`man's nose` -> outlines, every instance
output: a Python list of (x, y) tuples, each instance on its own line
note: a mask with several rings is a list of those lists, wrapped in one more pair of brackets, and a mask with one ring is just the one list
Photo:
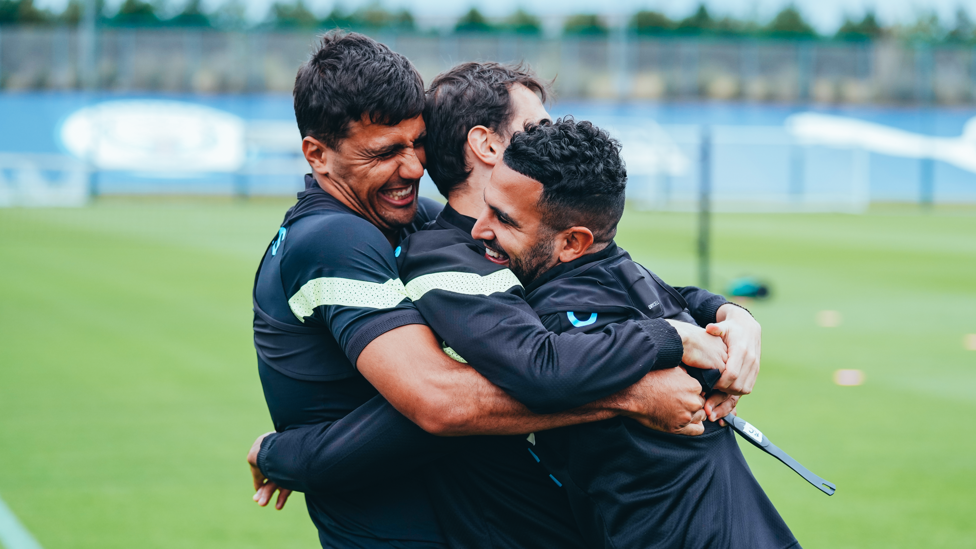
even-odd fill
[(473, 238), (477, 240), (483, 240), (490, 241), (494, 239), (494, 235), (489, 226), (486, 219), (486, 217), (483, 212), (482, 214), (477, 220), (471, 232)]
[(411, 151), (405, 154), (404, 159), (400, 166), (399, 174), (404, 179), (413, 180), (420, 179), (423, 175), (424, 171), (424, 167), (415, 151)]

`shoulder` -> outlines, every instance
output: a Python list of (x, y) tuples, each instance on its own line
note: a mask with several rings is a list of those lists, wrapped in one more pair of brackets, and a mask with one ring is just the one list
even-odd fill
[(439, 290), (457, 294), (487, 296), (497, 292), (522, 291), (522, 285), (512, 271), (487, 260), (473, 239), (456, 229), (448, 229), (435, 226), (410, 236), (398, 251), (398, 270), (410, 297), (416, 301), (430, 291)]
[(354, 273), (375, 272), (378, 277), (395, 278), (395, 262), (392, 249), (386, 237), (377, 228), (367, 221), (354, 215), (342, 213), (307, 215), (286, 228), (285, 236), (280, 245), (280, 250), (283, 254), (282, 261), (283, 274), (290, 271), (300, 278), (305, 274), (329, 272), (331, 276), (345, 276), (349, 278), (358, 278)]
[(485, 258), (483, 249), (470, 236), (455, 228), (445, 228), (437, 224), (432, 224), (427, 228), (411, 235), (402, 242), (397, 255), (398, 266), (405, 279), (412, 278), (435, 272), (453, 271), (486, 275), (503, 269)]
[(527, 299), (540, 316), (551, 314), (564, 315), (569, 312), (583, 311), (592, 313), (597, 312), (628, 311), (633, 307), (626, 287), (607, 262), (599, 262), (569, 276), (556, 278), (532, 290)]
[(422, 227), (426, 223), (434, 220), (440, 213), (444, 206), (443, 204), (435, 200), (425, 197), (419, 197), (417, 213), (415, 220), (415, 224)]

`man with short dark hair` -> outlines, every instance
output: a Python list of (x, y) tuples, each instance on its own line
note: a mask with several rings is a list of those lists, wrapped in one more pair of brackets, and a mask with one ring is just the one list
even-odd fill
[[(650, 271), (637, 264), (612, 241), (624, 209), (626, 173), (620, 154), (620, 144), (591, 123), (568, 118), (532, 125), (514, 136), (484, 191), (485, 207), (471, 234), (485, 243), (487, 259), (512, 270), (525, 286), (526, 298), (550, 330), (559, 333), (583, 333), (634, 318), (663, 318), (678, 323), (696, 324), (682, 296)], [(702, 437), (682, 437), (648, 429), (636, 420), (622, 417), (539, 432), (528, 443), (530, 455), (550, 471), (554, 481), (564, 486), (587, 547), (625, 548), (722, 547), (749, 549), (783, 549), (799, 545), (754, 478), (737, 445), (732, 429), (707, 421)], [(724, 334), (729, 327), (712, 324), (710, 328)]]
[[(675, 430), (701, 430), (701, 401), (693, 388), (668, 372), (652, 372), (662, 345), (653, 335), (665, 325), (657, 321), (639, 320), (609, 327), (598, 334), (555, 336), (544, 329), (533, 314), (515, 311), (509, 321), (536, 327), (520, 352), (496, 361), (493, 342), (481, 341), (475, 370), (448, 357), (407, 298), (408, 291), (398, 277), (393, 247), (419, 223), (431, 218), (437, 208), (416, 198), (426, 129), (420, 115), (425, 103), (419, 77), (406, 59), (362, 35), (334, 33), (325, 36), (296, 79), (295, 104), (304, 154), (312, 170), (296, 205), (290, 209), (258, 268), (254, 289), (254, 339), (264, 393), (277, 431), (286, 433), (302, 426), (326, 435), (323, 439), (338, 448), (338, 461), (387, 478), (365, 489), (328, 493), (326, 486), (281, 482), (285, 487), (302, 488), (324, 547), (439, 547), (444, 544), (419, 478), (402, 474), (435, 455), (439, 438), (427, 437), (416, 427), (441, 435), (523, 433), (612, 417), (621, 413), (633, 414)], [(276, 465), (269, 457), (289, 439), (273, 435), (258, 440), (249, 458), (257, 487), (269, 498), (275, 485), (263, 485), (265, 472), (273, 478)], [(713, 346), (713, 353), (696, 357), (703, 367), (723, 367), (724, 347)], [(299, 459), (314, 448), (300, 447), (279, 454)], [(383, 455), (379, 470), (370, 467), (372, 455)], [(612, 349), (627, 348), (627, 354), (613, 355)]]
[[(283, 485), (338, 493), (417, 464), (416, 455), (404, 450), (406, 444), (384, 444), (393, 437), (402, 442), (409, 438), (410, 429), (387, 428), (381, 408), (371, 406), (372, 402), (325, 428), (311, 427), (290, 430), (257, 443), (261, 465), (269, 477)], [(532, 342), (543, 332), (541, 342), (550, 336), (522, 299), (503, 290), (520, 288), (518, 283), (483, 294), (469, 292), (474, 279), (478, 288), (486, 288), (484, 279), (478, 279), (476, 273), (436, 273), (434, 277), (415, 276), (406, 291), (419, 303), (430, 304), (456, 319), (455, 328), (466, 337), (451, 337), (463, 355), (477, 362), (517, 363), (522, 349), (538, 349), (526, 355), (534, 359), (543, 348)], [(514, 503), (504, 516), (489, 516), (463, 505), (479, 503), (463, 496), (470, 486), (460, 485), (459, 490), (440, 492), (438, 510), (457, 508), (463, 521), (450, 525), (448, 534), (453, 546), (472, 547), (484, 544), (501, 543), (494, 546), (581, 546), (574, 526), (565, 522), (569, 514), (564, 494), (536, 464), (517, 459), (507, 461), (515, 466), (498, 471), (510, 481), (514, 477), (539, 487), (523, 508), (534, 511), (530, 514), (519, 513), (518, 486), (504, 484), (505, 478), (492, 478), (492, 470), (481, 470), (480, 487), (499, 487), (501, 501)], [(526, 120), (547, 116), (537, 97), (523, 85), (505, 81), (506, 74), (496, 76), (493, 86), (479, 86), (480, 94), (469, 95), (469, 110), (477, 111), (481, 97), (489, 104), (498, 104), (497, 94), (507, 95), (507, 108), (494, 111), (498, 114), (481, 118), (485, 125), (473, 128), (458, 148), (488, 148), (500, 152), (512, 131)], [(490, 464), (491, 458), (516, 447), (523, 458), (524, 437), (515, 437), (506, 442), (480, 442), (475, 439), (453, 448), (458, 459), (449, 459), (437, 466), (435, 479), (453, 480), (463, 478), (445, 474), (449, 468), (463, 467), (465, 456), (475, 456)], [(602, 375), (588, 365), (574, 370), (577, 385), (599, 385), (620, 374), (607, 367)], [(462, 164), (470, 171), (466, 181), (479, 190), (489, 172), (477, 156)], [(659, 389), (662, 381), (685, 383), (695, 393), (701, 388), (678, 368), (657, 372)], [(502, 68), (487, 64), (456, 69), (454, 82), (475, 81), (470, 75)], [(689, 336), (684, 352), (687, 363), (703, 363), (705, 351)], [(679, 353), (658, 358), (658, 368), (678, 363), (682, 356), (682, 337), (675, 336)], [(524, 371), (512, 370), (510, 392), (525, 391)], [(707, 298), (698, 305), (714, 318), (724, 300)], [(446, 281), (463, 280), (467, 290), (457, 293), (438, 286)], [(631, 360), (633, 346), (612, 347), (618, 359)], [(432, 456), (441, 447), (424, 440), (421, 455)], [(458, 251), (485, 264), (483, 249)], [(428, 107), (436, 104), (433, 98), (449, 96), (436, 93), (439, 78), (429, 93)], [(558, 377), (549, 372), (541, 385), (560, 385)], [(586, 363), (600, 363), (600, 356), (579, 356)], [(452, 192), (451, 204), (463, 204), (457, 197), (472, 194)], [(269, 498), (274, 485), (262, 487), (264, 502)], [(451, 256), (450, 246), (444, 247), (441, 257)], [(664, 322), (658, 321), (663, 330), (675, 331)], [(396, 253), (402, 257), (408, 256), (405, 246)], [(358, 423), (350, 420), (359, 414), (364, 419)], [(488, 529), (493, 537), (478, 536)], [(450, 92), (466, 93), (464, 86)], [(472, 238), (465, 232), (460, 235), (469, 242)], [(452, 295), (461, 301), (451, 306)], [(443, 332), (448, 324), (440, 317)], [(553, 502), (551, 508), (539, 503)], [(495, 505), (494, 512), (506, 507)], [(674, 429), (661, 423), (659, 428)]]

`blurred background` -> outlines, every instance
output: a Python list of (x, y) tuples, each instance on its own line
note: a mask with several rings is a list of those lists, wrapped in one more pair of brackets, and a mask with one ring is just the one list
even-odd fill
[[(751, 467), (805, 547), (976, 547), (976, 430), (970, 425), (976, 404), (976, 126), (976, 3), (969, 1), (709, 0), (590, 2), (579, 0), (480, 3), (232, 0), (0, 0), (0, 469), (0, 544), (8, 549), (48, 547), (201, 547), (318, 546), (314, 531), (298, 496), (280, 513), (254, 506), (244, 456), (255, 436), (271, 428), (254, 366), (249, 293), (256, 265), (307, 172), (290, 98), (294, 75), (320, 33), (338, 27), (366, 33), (410, 58), (426, 81), (462, 60), (525, 62), (554, 84), (553, 114), (592, 120), (621, 140), (630, 178), (629, 205), (617, 239), (633, 256), (673, 285), (698, 284), (741, 300), (764, 326), (763, 372), (755, 393), (741, 403), (740, 412), (804, 465), (839, 486), (829, 499), (772, 459), (743, 444)], [(426, 175), (421, 192), (437, 195)]]

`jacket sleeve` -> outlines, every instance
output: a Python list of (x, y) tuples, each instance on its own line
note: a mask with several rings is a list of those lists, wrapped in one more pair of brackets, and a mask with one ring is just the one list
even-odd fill
[(368, 485), (402, 477), (414, 470), (446, 455), (454, 446), (456, 439), (435, 436), (425, 432), (393, 408), (383, 397), (378, 395), (339, 420), (329, 423), (300, 426), (266, 436), (258, 455), (258, 466), (265, 476), (282, 487), (303, 492), (335, 493), (358, 489)]
[(537, 315), (517, 291), (474, 292), (450, 291), (439, 288), (427, 291), (413, 303), (456, 358), (461, 358), (494, 384), (536, 413), (554, 413), (574, 408), (603, 398), (630, 386), (652, 370), (677, 366), (683, 353), (681, 340), (676, 331), (663, 319), (636, 320), (611, 325), (594, 334), (554, 334), (545, 328)]
[(694, 286), (674, 287), (680, 293), (687, 303), (689, 311), (697, 323), (702, 327), (715, 322), (718, 309), (729, 301), (722, 296)]

